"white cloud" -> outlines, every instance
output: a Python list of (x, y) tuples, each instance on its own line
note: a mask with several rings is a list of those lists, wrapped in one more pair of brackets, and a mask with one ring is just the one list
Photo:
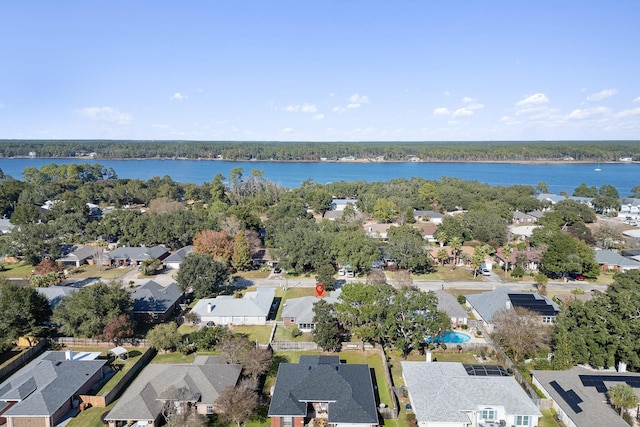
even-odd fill
[(635, 103), (640, 103), (640, 96), (639, 96), (632, 101)]
[(462, 97), (462, 102), (465, 103), (470, 103), (476, 101), (472, 98), (468, 97), (464, 97), (463, 99)]
[(317, 108), (315, 105), (311, 104), (305, 104), (303, 105), (290, 105), (284, 108), (284, 111), (289, 112), (295, 112), (312, 113), (317, 112)]
[(532, 106), (534, 107), (523, 108), (516, 111), (516, 116), (520, 116), (520, 115), (536, 113), (543, 112), (548, 110), (548, 106)]
[(323, 115), (325, 114), (317, 114), (313, 116), (313, 120), (323, 120), (325, 116)]
[(346, 108), (338, 106), (336, 106), (331, 110), (335, 113), (344, 113), (346, 110)]
[(170, 129), (170, 126), (161, 124), (152, 124), (152, 128), (161, 129)]
[(549, 100), (545, 94), (541, 93), (536, 93), (521, 100), (516, 103), (515, 105), (519, 107), (522, 106), (532, 105), (545, 104), (549, 102)]
[(568, 119), (579, 120), (588, 118), (597, 115), (607, 114), (610, 113), (610, 109), (603, 107), (594, 107), (596, 108), (579, 109), (573, 110), (566, 118)]
[(356, 93), (348, 98), (348, 101), (352, 104), (364, 104), (369, 103), (369, 99), (367, 96)]
[(628, 110), (624, 110), (620, 112), (616, 115), (616, 118), (623, 118), (640, 115), (640, 107), (638, 108)]
[(169, 98), (172, 100), (177, 100), (179, 101), (184, 100), (188, 98), (187, 96), (182, 94), (178, 92), (176, 92)]
[(484, 108), (484, 105), (479, 103), (475, 103), (467, 106), (466, 108), (470, 110), (478, 110)]
[(445, 107), (437, 107), (433, 112), (434, 116), (435, 115), (445, 116), (451, 114), (450, 110), (449, 110)]
[(74, 113), (80, 117), (99, 121), (110, 122), (120, 124), (129, 124), (132, 120), (131, 116), (116, 109), (108, 106), (102, 107), (88, 107), (75, 110)]
[(362, 105), (359, 103), (349, 103), (346, 108), (349, 109), (356, 109), (360, 107)]
[(474, 115), (474, 111), (470, 109), (466, 108), (459, 108), (452, 113), (452, 117), (469, 116), (470, 116)]
[(295, 130), (293, 128), (287, 127), (288, 128), (284, 128), (280, 131), (283, 133), (291, 133)]
[(596, 93), (592, 94), (587, 97), (587, 101), (599, 101), (613, 96), (618, 93), (618, 89), (606, 89)]

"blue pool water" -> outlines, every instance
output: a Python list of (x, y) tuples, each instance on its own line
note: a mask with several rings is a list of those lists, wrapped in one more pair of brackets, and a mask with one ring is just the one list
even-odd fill
[(432, 340), (430, 336), (427, 340), (427, 342), (444, 343), (465, 343), (470, 341), (471, 337), (467, 334), (459, 332), (448, 331), (442, 335), (437, 336)]

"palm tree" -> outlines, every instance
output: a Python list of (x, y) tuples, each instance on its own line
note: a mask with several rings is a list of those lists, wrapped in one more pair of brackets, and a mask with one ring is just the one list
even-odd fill
[(454, 257), (454, 266), (457, 265), (458, 261), (458, 257), (462, 246), (462, 242), (459, 237), (455, 236), (449, 240), (448, 244), (451, 249), (453, 257)]
[(614, 386), (607, 391), (607, 393), (609, 400), (614, 407), (619, 409), (620, 415), (623, 415), (626, 410), (636, 407), (638, 404), (638, 397), (631, 386), (625, 383)]

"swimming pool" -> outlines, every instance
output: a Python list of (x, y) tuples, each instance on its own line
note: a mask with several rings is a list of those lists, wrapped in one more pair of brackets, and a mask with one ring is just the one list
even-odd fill
[(431, 337), (427, 337), (427, 342), (442, 343), (464, 343), (469, 342), (471, 338), (470, 335), (464, 333), (451, 331), (448, 331), (442, 335), (436, 336), (432, 341)]

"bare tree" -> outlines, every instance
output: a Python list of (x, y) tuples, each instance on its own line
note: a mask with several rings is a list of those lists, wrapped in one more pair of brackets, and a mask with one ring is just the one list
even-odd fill
[(250, 352), (253, 347), (252, 345), (245, 336), (234, 336), (223, 340), (215, 348), (226, 358), (228, 363), (239, 363), (245, 359), (245, 355)]
[(375, 269), (377, 270), (371, 270), (367, 277), (367, 282), (368, 284), (377, 285), (385, 284), (386, 282), (386, 276), (383, 270), (379, 269)]
[(407, 287), (412, 287), (413, 285), (413, 279), (410, 271), (408, 270), (398, 270), (395, 274), (395, 281), (398, 288)]
[(511, 355), (514, 361), (520, 361), (527, 357), (533, 356), (540, 351), (550, 349), (552, 334), (552, 329), (550, 325), (543, 324), (538, 313), (517, 306), (515, 309), (505, 309), (498, 312), (493, 316), (494, 331), (492, 335), (494, 342), (500, 346)]
[(185, 387), (178, 388), (171, 386), (158, 397), (163, 401), (162, 414), (165, 420), (170, 427), (206, 427), (208, 423), (208, 417), (195, 413), (195, 404), (199, 401), (199, 396), (195, 394)]
[(261, 375), (267, 372), (270, 368), (273, 355), (271, 349), (266, 349), (252, 348), (243, 355), (241, 362), (243, 366), (243, 373), (255, 380)]
[(247, 380), (241, 382), (236, 386), (225, 389), (220, 395), (215, 404), (218, 411), (218, 415), (221, 422), (226, 423), (234, 422), (237, 427), (240, 427), (243, 422), (249, 419), (254, 413), (258, 405), (258, 395), (255, 389), (255, 383)]

